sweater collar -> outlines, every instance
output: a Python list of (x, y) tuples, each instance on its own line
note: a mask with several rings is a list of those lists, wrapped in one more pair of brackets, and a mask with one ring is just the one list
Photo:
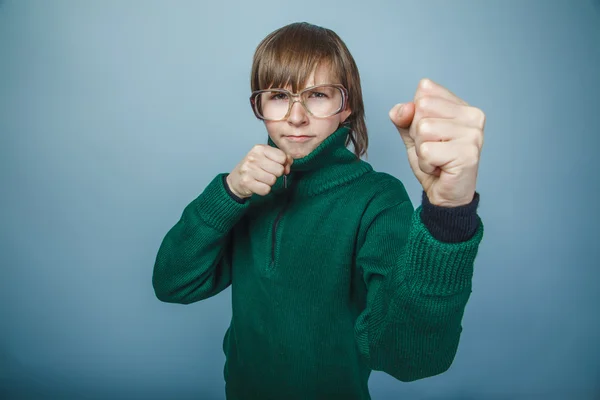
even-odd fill
[[(351, 129), (347, 126), (342, 126), (329, 136), (316, 148), (303, 158), (295, 159), (291, 167), (291, 173), (286, 177), (280, 177), (272, 188), (273, 192), (281, 192), (291, 188), (296, 195), (315, 195), (337, 186), (342, 185), (372, 170), (370, 164), (356, 157), (354, 153), (347, 149), (346, 142)], [(268, 144), (273, 147), (278, 148), (269, 136)]]

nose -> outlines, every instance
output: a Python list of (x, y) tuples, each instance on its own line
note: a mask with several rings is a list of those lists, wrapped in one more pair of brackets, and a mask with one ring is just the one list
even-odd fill
[(308, 124), (308, 116), (306, 110), (300, 102), (300, 100), (295, 100), (291, 108), (288, 118), (288, 123), (295, 126), (300, 126)]

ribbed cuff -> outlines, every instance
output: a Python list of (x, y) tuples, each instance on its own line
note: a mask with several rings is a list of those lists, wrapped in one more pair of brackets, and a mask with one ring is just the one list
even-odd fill
[(422, 209), (421, 218), (423, 223), (427, 228), (433, 237), (442, 242), (451, 243), (457, 243), (466, 241), (473, 237), (479, 225), (479, 219), (477, 213), (477, 209), (479, 202), (479, 193), (476, 192), (471, 202), (466, 205), (455, 207), (444, 207), (431, 204), (425, 191), (422, 192)]
[(423, 223), (421, 216), (423, 208), (419, 206), (413, 216), (413, 221), (409, 238), (409, 247), (407, 257), (408, 265), (414, 266), (417, 277), (414, 281), (413, 290), (420, 293), (436, 295), (448, 295), (458, 293), (471, 285), (474, 263), (483, 234), (484, 228), (483, 223), (479, 219), (477, 229), (474, 234), (469, 240), (457, 243), (450, 243), (442, 242), (435, 238)]
[(219, 174), (212, 180), (199, 197), (195, 200), (196, 206), (201, 216), (209, 224), (222, 232), (226, 232), (232, 229), (235, 224), (241, 219), (248, 206), (248, 202), (240, 203), (234, 200), (228, 193), (223, 182), (223, 176), (227, 174)]

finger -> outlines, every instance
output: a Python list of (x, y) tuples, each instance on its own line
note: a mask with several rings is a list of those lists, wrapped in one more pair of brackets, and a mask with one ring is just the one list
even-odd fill
[(425, 118), (429, 117), (453, 119), (465, 125), (482, 129), (485, 124), (485, 115), (479, 108), (458, 104), (440, 97), (428, 96), (418, 98), (415, 102), (415, 114), (420, 118)]
[[(277, 176), (260, 168), (255, 168), (251, 170), (250, 176), (253, 180), (272, 186), (274, 185), (277, 179)], [(249, 188), (252, 182), (248, 182), (248, 186)], [(279, 167), (283, 168), (282, 166)]]
[(410, 126), (413, 120), (415, 113), (415, 105), (411, 102), (396, 105), (389, 111), (389, 116), (392, 122), (400, 132), (402, 134), (406, 133), (399, 130), (407, 130)]
[(286, 163), (287, 158), (287, 154), (280, 149), (274, 147), (268, 146), (264, 146), (263, 148), (264, 154), (267, 158), (280, 164), (283, 165)]
[(450, 174), (453, 168), (462, 165), (474, 165), (478, 162), (479, 156), (479, 150), (475, 146), (471, 146), (458, 142), (425, 142), (420, 145), (419, 167), (426, 173), (431, 174), (438, 169), (442, 169)]
[(443, 118), (421, 118), (417, 124), (416, 129), (415, 142), (418, 148), (424, 142), (443, 142), (455, 140), (472, 143), (481, 148), (483, 144), (483, 135), (480, 129), (464, 125), (455, 120)]
[(448, 142), (424, 142), (419, 145), (419, 159), (418, 157), (419, 168), (424, 172), (428, 174), (433, 174), (438, 167), (441, 168), (453, 161), (456, 157), (456, 152), (452, 143)]
[(420, 98), (428, 95), (442, 98), (457, 104), (464, 105), (468, 105), (465, 101), (460, 98), (446, 88), (427, 78), (425, 78), (420, 80), (415, 95), (414, 101), (416, 102), (418, 98)]
[(248, 189), (253, 193), (263, 196), (265, 196), (270, 193), (272, 187), (269, 185), (262, 182), (257, 181), (253, 181), (248, 185)]
[(279, 177), (283, 175), (285, 171), (285, 166), (279, 163), (274, 161), (267, 158), (264, 158), (259, 165), (259, 166), (263, 171), (272, 175), (276, 177)]

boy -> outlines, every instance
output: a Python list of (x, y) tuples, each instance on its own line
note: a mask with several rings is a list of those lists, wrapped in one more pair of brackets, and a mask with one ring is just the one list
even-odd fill
[[(401, 181), (387, 174), (378, 172), (360, 158), (366, 151), (368, 142), (358, 69), (346, 46), (333, 31), (305, 23), (295, 23), (272, 32), (257, 47), (251, 72), (251, 104), (256, 116), (264, 122), (269, 137), (267, 145), (256, 145), (229, 174), (219, 174), (184, 210), (180, 220), (167, 233), (158, 251), (153, 276), (154, 291), (161, 301), (188, 304), (213, 296), (232, 285), (232, 320), (223, 340), (227, 399), (369, 399), (368, 380), (371, 370), (381, 370), (404, 382), (440, 374), (450, 367), (458, 346), (463, 312), (470, 294), (474, 261), (484, 228), (476, 212), (479, 196), (475, 188), (485, 115), (431, 80), (421, 80), (413, 102), (395, 106), (389, 113), (404, 142), (412, 170), (423, 187), (423, 204), (415, 211)], [(354, 153), (346, 148), (351, 142)]]

